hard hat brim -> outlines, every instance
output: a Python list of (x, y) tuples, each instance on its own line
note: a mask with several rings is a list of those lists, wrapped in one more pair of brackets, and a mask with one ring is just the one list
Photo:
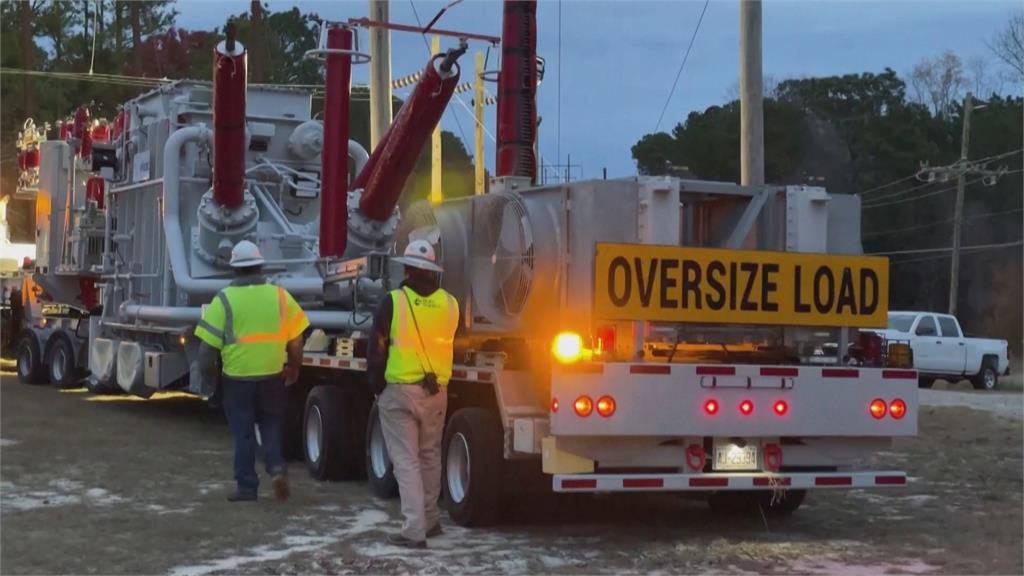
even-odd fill
[(443, 268), (435, 263), (425, 259), (411, 256), (394, 257), (393, 260), (407, 266), (434, 272), (443, 272)]
[(243, 268), (261, 265), (265, 264), (265, 259), (261, 257), (254, 258), (249, 258), (231, 261), (229, 265), (233, 268)]

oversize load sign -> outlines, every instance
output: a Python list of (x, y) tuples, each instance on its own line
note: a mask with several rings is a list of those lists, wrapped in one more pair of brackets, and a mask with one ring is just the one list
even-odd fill
[(626, 244), (596, 244), (594, 314), (601, 319), (714, 323), (839, 326), (874, 328), (887, 326), (888, 284), (888, 259), (877, 257), (716, 249)]

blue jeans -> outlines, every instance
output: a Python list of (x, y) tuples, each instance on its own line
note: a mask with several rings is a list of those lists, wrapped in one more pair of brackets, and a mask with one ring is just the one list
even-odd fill
[(266, 470), (269, 475), (283, 474), (286, 470), (282, 447), (283, 425), (287, 407), (288, 395), (282, 377), (278, 375), (263, 379), (236, 379), (223, 374), (221, 382), (223, 390), (223, 406), (234, 440), (234, 474), (239, 493), (249, 495), (256, 495), (259, 483), (255, 469), (256, 451), (255, 425), (258, 425), (265, 455)]

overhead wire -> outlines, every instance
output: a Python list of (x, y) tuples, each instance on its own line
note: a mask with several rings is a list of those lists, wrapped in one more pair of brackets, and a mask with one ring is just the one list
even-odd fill
[[(955, 218), (950, 218), (942, 220), (920, 225), (903, 228), (895, 230), (875, 231), (869, 232), (863, 235), (864, 238), (882, 236), (929, 228), (940, 225), (954, 222)], [(969, 216), (964, 219), (968, 221), (977, 220), (997, 216), (1007, 215), (1017, 213), (1024, 211), (1021, 207), (1016, 209), (993, 212)]]
[(663, 120), (664, 116), (671, 101), (686, 63), (690, 54), (705, 14), (711, 0), (705, 0), (705, 2), (696, 25), (694, 29), (682, 61), (677, 71), (672, 87), (660, 114), (654, 132), (657, 133)]
[[(930, 197), (950, 191), (955, 190), (958, 185), (953, 185), (936, 191), (888, 202), (872, 203), (862, 205), (862, 210), (894, 205), (909, 202), (915, 201)], [(983, 180), (986, 177), (979, 177), (966, 182), (965, 186), (973, 184)], [(1002, 173), (1003, 176), (1019, 173), (1023, 171), (1022, 169), (1018, 169)]]
[[(940, 253), (952, 252), (953, 248), (947, 247), (945, 248), (936, 248), (916, 249), (893, 251), (887, 251), (867, 253), (864, 255), (887, 256), (909, 254), (917, 254)], [(1024, 245), (1024, 239), (1011, 242), (987, 244), (970, 246), (961, 246), (960, 251), (976, 251), (1005, 248)]]
[[(469, 143), (457, 114), (452, 113), (451, 116), (456, 122), (461, 138), (464, 143)], [(423, 26), (413, 0), (408, 0), (418, 25), (422, 30)], [(425, 31), (421, 36), (426, 47), (428, 54), (432, 56), (432, 50)], [(457, 94), (453, 93), (453, 96), (457, 99), (468, 112), (469, 109)], [(436, 22), (437, 18), (431, 21), (431, 25)], [(449, 7), (445, 6), (441, 11), (443, 12)], [(456, 4), (458, 2), (452, 2), (449, 6)], [(474, 114), (474, 121), (477, 121)]]

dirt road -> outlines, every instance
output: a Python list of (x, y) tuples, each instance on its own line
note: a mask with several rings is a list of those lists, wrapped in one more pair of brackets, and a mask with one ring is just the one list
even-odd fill
[(952, 407), (923, 407), (920, 437), (898, 442), (893, 451), (879, 456), (878, 466), (907, 469), (912, 478), (906, 489), (816, 493), (788, 520), (713, 516), (704, 503), (665, 496), (542, 498), (517, 502), (508, 523), (498, 528), (466, 530), (445, 522), (445, 534), (426, 551), (413, 553), (386, 545), (383, 537), (398, 526), (397, 502), (372, 499), (362, 483), (314, 483), (300, 467), (293, 468), (294, 498), (284, 505), (270, 499), (267, 485), (258, 504), (228, 504), (223, 498), (230, 489), (230, 438), (220, 416), (190, 397), (167, 395), (153, 401), (135, 401), (123, 396), (97, 396), (22, 385), (6, 374), (0, 382), (0, 561), (4, 573), (124, 573), (190, 575), (222, 573), (586, 573), (744, 573), (751, 572), (856, 574), (884, 572), (1022, 574), (1022, 427), (1018, 416)]

